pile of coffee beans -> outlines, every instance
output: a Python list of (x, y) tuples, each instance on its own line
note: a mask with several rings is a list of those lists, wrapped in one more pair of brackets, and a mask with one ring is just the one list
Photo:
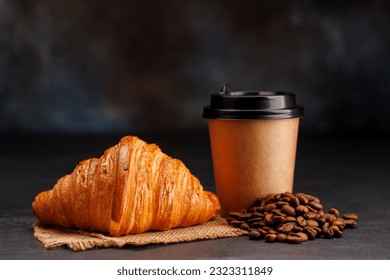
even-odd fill
[(264, 239), (268, 242), (273, 242), (275, 241), (293, 243), (299, 243), (320, 237), (329, 238), (335, 238), (342, 237), (344, 228), (355, 228), (357, 224), (358, 215), (353, 213), (341, 216), (339, 211), (335, 208), (330, 208), (326, 213), (323, 209), (323, 206), (320, 200), (316, 197), (312, 195), (303, 193), (291, 193), (287, 192), (278, 194), (270, 194), (263, 198), (260, 198), (254, 207), (248, 209), (244, 209), (239, 212), (230, 212), (227, 221), (230, 225), (247, 231), (250, 239), (257, 240)]

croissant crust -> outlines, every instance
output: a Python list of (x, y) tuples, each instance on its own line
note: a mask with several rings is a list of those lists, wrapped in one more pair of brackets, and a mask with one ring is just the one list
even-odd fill
[(146, 143), (135, 136), (127, 136), (122, 138), (118, 144), (106, 150), (100, 158), (92, 158), (81, 161), (71, 173), (59, 179), (51, 190), (45, 191), (37, 195), (32, 205), (33, 211), (37, 218), (44, 223), (56, 225), (67, 228), (76, 228), (107, 233), (112, 236), (145, 232), (151, 230), (167, 230), (172, 228), (189, 226), (207, 221), (217, 216), (220, 210), (220, 205), (216, 195), (203, 189), (198, 179), (190, 173), (181, 160), (172, 158), (163, 153), (157, 145)]

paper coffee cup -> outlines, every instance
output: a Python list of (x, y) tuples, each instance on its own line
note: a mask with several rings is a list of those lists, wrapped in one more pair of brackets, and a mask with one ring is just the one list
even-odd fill
[(257, 199), (270, 193), (293, 192), (293, 184), (299, 121), (299, 117), (303, 116), (303, 108), (295, 104), (295, 97), (294, 93), (278, 92), (255, 92), (249, 91), (232, 92), (224, 87), (222, 91), (211, 96), (211, 105), (204, 108), (203, 117), (208, 119), (213, 164), (217, 195), (221, 203), (222, 210), (220, 215), (225, 216), (230, 212), (250, 207), (255, 203)]

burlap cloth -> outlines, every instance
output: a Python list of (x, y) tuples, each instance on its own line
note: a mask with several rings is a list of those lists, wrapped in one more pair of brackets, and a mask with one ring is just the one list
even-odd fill
[(104, 234), (81, 230), (66, 229), (47, 225), (39, 222), (34, 223), (34, 237), (43, 243), (44, 247), (47, 249), (65, 245), (74, 251), (82, 251), (96, 247), (121, 247), (128, 245), (139, 246), (153, 244), (163, 244), (185, 242), (201, 240), (240, 236), (247, 232), (233, 227), (227, 224), (225, 219), (219, 217), (215, 219), (202, 224), (183, 228), (177, 228), (165, 231), (154, 231), (118, 237), (112, 237)]

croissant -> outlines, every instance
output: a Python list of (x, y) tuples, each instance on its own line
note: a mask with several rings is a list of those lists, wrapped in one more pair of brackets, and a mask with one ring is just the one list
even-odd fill
[(117, 236), (155, 230), (160, 231), (178, 227), (183, 227), (201, 223), (209, 220), (217, 216), (220, 210), (220, 205), (216, 195), (203, 189), (198, 179), (190, 173), (182, 161), (170, 157), (163, 153), (157, 145), (146, 143), (135, 136), (127, 136), (122, 138), (118, 144), (106, 150), (99, 159), (95, 158), (87, 159), (80, 162), (71, 174), (66, 175), (58, 180), (52, 189), (40, 193), (36, 196), (32, 206), (35, 216), (42, 222), (68, 228), (77, 228), (106, 233), (112, 236)]

